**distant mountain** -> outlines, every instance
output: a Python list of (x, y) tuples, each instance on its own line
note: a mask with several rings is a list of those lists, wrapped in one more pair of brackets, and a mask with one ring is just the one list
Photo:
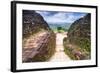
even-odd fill
[(50, 29), (47, 23), (39, 13), (37, 13), (33, 10), (23, 10), (23, 36), (26, 37), (32, 34), (33, 33), (35, 33), (43, 29), (44, 30), (50, 30)]
[(57, 29), (57, 27), (61, 27), (67, 30), (70, 28), (71, 24), (72, 23), (51, 23), (47, 24), (49, 25), (51, 29)]

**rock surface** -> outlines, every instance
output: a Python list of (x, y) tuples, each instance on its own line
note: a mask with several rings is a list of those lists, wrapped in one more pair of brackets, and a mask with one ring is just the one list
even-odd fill
[(42, 62), (46, 61), (54, 54), (55, 50), (55, 46), (56, 40), (55, 41), (56, 36), (55, 35), (49, 27), (45, 20), (43, 18), (39, 13), (37, 13), (33, 10), (23, 10), (23, 41), (22, 56), (22, 62), (26, 63), (27, 62)]
[(24, 37), (28, 37), (30, 35), (34, 33), (37, 33), (38, 31), (45, 30), (50, 30), (49, 26), (48, 25), (41, 15), (37, 13), (33, 10), (23, 10), (23, 35)]
[(84, 38), (90, 39), (91, 30), (90, 26), (91, 28), (90, 24), (91, 26), (91, 21), (90, 20), (91, 16), (92, 15), (88, 14), (87, 15), (82, 18), (81, 18), (73, 23), (70, 28), (68, 32), (68, 35), (67, 36), (72, 39), (73, 38), (75, 37)]
[(85, 16), (77, 20), (73, 23), (72, 24), (68, 31), (67, 37), (68, 35), (68, 37), (64, 39), (64, 46), (66, 49), (65, 48), (66, 52), (70, 55), (71, 58), (72, 56), (72, 59), (83, 59), (81, 60), (86, 59), (90, 59), (91, 57), (91, 14), (86, 14)]
[(80, 19), (74, 22), (70, 28), (68, 32), (68, 35), (67, 35), (70, 42), (71, 43), (73, 43), (81, 47), (87, 49), (85, 50), (90, 51), (90, 44), (91, 38), (90, 40), (91, 34), (91, 23), (90, 18), (91, 20), (91, 16), (92, 15), (88, 14), (87, 15)]

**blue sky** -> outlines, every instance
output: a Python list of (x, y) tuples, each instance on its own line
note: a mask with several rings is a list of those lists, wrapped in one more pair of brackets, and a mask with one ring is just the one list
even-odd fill
[(87, 14), (85, 13), (71, 12), (64, 12), (50, 11), (35, 11), (38, 13), (42, 15), (44, 19), (44, 21), (45, 19), (47, 23), (72, 23), (78, 19), (81, 18)]

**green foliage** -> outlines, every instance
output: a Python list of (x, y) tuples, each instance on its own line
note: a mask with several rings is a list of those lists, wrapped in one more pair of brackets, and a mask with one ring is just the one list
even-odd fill
[(67, 42), (67, 38), (64, 38), (63, 41), (64, 50), (65, 54), (66, 54), (73, 60), (77, 60), (77, 59), (73, 54), (71, 50), (68, 49), (70, 48), (66, 46)]
[(80, 38), (79, 42), (79, 46), (89, 52), (91, 52), (91, 43), (89, 39), (84, 38)]
[[(65, 52), (72, 60), (77, 60), (80, 59), (80, 60), (89, 59), (91, 58), (90, 53), (91, 51), (90, 51), (90, 44), (89, 44), (89, 41), (87, 39), (84, 39), (84, 42), (83, 39), (82, 39), (79, 41), (79, 39), (77, 40), (78, 42), (75, 43), (73, 44), (71, 43), (70, 42), (68, 38), (65, 38), (63, 39), (64, 50)], [(80, 52), (81, 54), (77, 54), (78, 53)], [(71, 45), (71, 46), (68, 46)], [(77, 44), (77, 45), (76, 45)], [(76, 55), (75, 55), (76, 54)]]
[(82, 48), (83, 49), (84, 49), (89, 52), (91, 52), (91, 41), (87, 38), (80, 38), (77, 37), (73, 38), (69, 38), (71, 39), (70, 42), (71, 43), (75, 44)]
[(60, 34), (62, 30), (62, 27), (57, 27), (57, 30)]
[(62, 27), (57, 27), (57, 30), (62, 30)]
[(67, 49), (69, 48), (64, 48), (64, 52), (73, 60), (77, 60), (77, 58), (72, 54), (70, 50)]
[(68, 30), (62, 27), (57, 27), (57, 32), (62, 33), (67, 31)]

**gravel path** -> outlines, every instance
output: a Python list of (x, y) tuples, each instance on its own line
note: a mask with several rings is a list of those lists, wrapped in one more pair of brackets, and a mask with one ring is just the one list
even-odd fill
[(70, 61), (70, 58), (64, 53), (63, 42), (63, 38), (66, 37), (66, 34), (58, 33), (56, 35), (56, 51), (54, 55), (53, 55), (49, 61), (52, 62), (63, 62)]

